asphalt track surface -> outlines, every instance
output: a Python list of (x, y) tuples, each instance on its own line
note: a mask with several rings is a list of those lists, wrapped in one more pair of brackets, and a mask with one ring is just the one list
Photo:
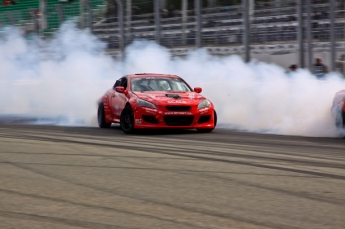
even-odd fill
[(65, 229), (74, 228), (108, 229), (119, 228), (160, 228), (164, 229), (173, 228), (246, 228), (308, 229), (345, 228), (345, 139), (293, 137), (246, 133), (217, 129), (213, 133), (201, 134), (194, 131), (162, 132), (154, 132), (146, 134), (126, 135), (116, 126), (109, 129), (24, 125), (9, 124), (0, 124), (0, 229), (15, 228), (25, 229), (44, 228), (50, 229), (61, 228)]

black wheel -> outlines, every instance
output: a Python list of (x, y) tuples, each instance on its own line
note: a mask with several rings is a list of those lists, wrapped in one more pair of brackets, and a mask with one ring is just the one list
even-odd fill
[(345, 128), (345, 113), (342, 109), (341, 114), (341, 119), (343, 122), (341, 128)]
[(98, 121), (98, 124), (100, 128), (108, 128), (110, 127), (112, 123), (107, 123), (105, 120), (104, 106), (103, 103), (100, 103), (98, 107), (97, 117)]
[(197, 129), (198, 132), (203, 133), (208, 133), (213, 131), (216, 126), (217, 122), (217, 114), (215, 110), (214, 112), (214, 128), (209, 128)]
[(345, 112), (343, 110), (339, 110), (337, 113), (336, 117), (335, 122), (337, 128), (344, 128), (345, 126)]
[(122, 130), (127, 134), (133, 133), (134, 131), (134, 116), (132, 108), (128, 105), (123, 109), (123, 110), (121, 114), (120, 121), (120, 125)]

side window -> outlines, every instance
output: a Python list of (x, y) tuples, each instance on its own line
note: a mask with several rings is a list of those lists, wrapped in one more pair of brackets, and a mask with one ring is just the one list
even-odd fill
[(123, 86), (125, 90), (126, 88), (127, 90), (127, 78), (123, 78), (122, 77), (121, 82), (119, 86)]
[(171, 90), (171, 88), (169, 84), (166, 80), (163, 80), (159, 82), (159, 87), (161, 91), (166, 91)]

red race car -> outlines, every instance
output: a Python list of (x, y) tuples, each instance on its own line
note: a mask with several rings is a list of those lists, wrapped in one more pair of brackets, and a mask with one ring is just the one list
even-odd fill
[(332, 115), (335, 119), (335, 123), (338, 128), (344, 128), (345, 126), (345, 90), (343, 90), (336, 93), (334, 98), (332, 107), (331, 109)]
[(217, 121), (217, 115), (212, 102), (199, 94), (203, 90), (197, 87), (193, 89), (181, 78), (175, 75), (142, 73), (144, 74), (137, 74), (127, 75), (116, 81), (115, 85), (105, 93), (103, 97), (98, 100), (98, 123), (99, 127), (104, 128), (110, 127), (112, 123), (120, 123), (121, 129), (126, 133), (131, 133), (138, 129), (167, 128), (196, 129), (201, 132), (210, 132), (215, 128)]

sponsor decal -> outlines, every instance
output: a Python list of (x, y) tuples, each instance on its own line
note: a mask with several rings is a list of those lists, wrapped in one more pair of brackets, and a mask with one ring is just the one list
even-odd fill
[(156, 112), (156, 110), (147, 109), (146, 107), (145, 111), (148, 113), (150, 113), (155, 114)]
[(209, 107), (205, 108), (203, 108), (199, 110), (200, 114), (203, 114), (208, 112), (209, 111)]
[(156, 95), (152, 94), (146, 94), (147, 96), (152, 98), (156, 98)]
[(188, 95), (189, 99), (194, 99), (195, 98), (195, 94), (193, 93), (189, 93), (189, 97)]
[(165, 112), (165, 115), (192, 115), (192, 113), (190, 112)]
[(168, 103), (171, 104), (186, 104), (187, 102), (186, 101), (174, 100), (169, 100)]
[(142, 119), (135, 119), (135, 123), (138, 124), (142, 124)]
[(110, 115), (106, 115), (106, 119), (107, 121), (111, 121), (112, 120), (112, 116)]
[(120, 116), (121, 115), (121, 111), (122, 111), (119, 106), (119, 105), (116, 104), (114, 107), (114, 108), (113, 112), (115, 116)]

